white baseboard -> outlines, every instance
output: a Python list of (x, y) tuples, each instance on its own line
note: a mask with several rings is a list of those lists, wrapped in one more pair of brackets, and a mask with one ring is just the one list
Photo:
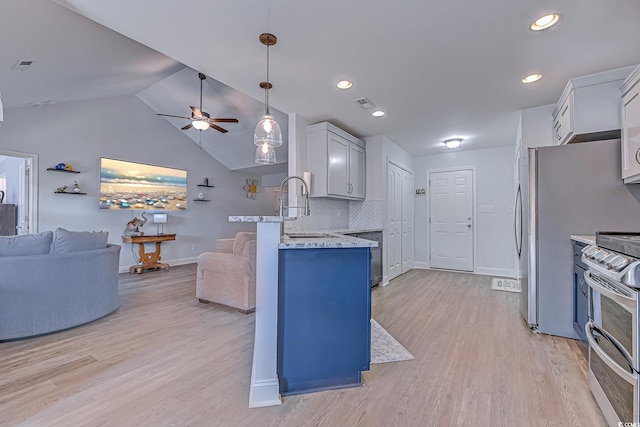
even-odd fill
[(414, 264), (414, 268), (417, 269), (430, 269), (430, 265), (428, 263), (424, 262), (415, 262)]
[(475, 274), (493, 276), (512, 278), (516, 278), (516, 274), (515, 269), (488, 268), (486, 267), (477, 267), (474, 272)]
[[(198, 258), (196, 257), (188, 257), (190, 258), (186, 258), (170, 260), (166, 261), (167, 265), (168, 264), (171, 266), (176, 266), (189, 264), (196, 263)], [(119, 273), (128, 273), (129, 271), (130, 266), (120, 266), (119, 269)], [(164, 260), (161, 261), (165, 262), (165, 261)]]

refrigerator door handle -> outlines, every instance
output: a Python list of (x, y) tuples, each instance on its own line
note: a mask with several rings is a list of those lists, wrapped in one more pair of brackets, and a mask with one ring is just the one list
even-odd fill
[[(515, 241), (518, 257), (520, 257), (522, 252), (523, 233), (522, 228), (523, 219), (522, 204), (522, 198), (521, 187), (519, 183), (518, 185), (514, 210), (514, 233)], [(518, 234), (518, 218), (520, 226), (519, 235)]]

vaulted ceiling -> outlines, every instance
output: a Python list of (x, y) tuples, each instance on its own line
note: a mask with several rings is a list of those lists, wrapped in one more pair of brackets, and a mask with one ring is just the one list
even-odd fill
[[(385, 135), (414, 155), (440, 153), (442, 140), (454, 135), (467, 137), (462, 150), (514, 144), (518, 110), (556, 102), (568, 78), (640, 63), (640, 3), (636, 0), (541, 0), (537, 1), (469, 0), (447, 2), (360, 0), (291, 1), (221, 0), (162, 1), (94, 0), (58, 0), (83, 15), (123, 35), (118, 35), (87, 20), (73, 20), (73, 29), (55, 20), (63, 18), (70, 22), (72, 13), (49, 0), (3, 0), (0, 4), (0, 86), (7, 109), (49, 100), (59, 102), (86, 97), (112, 96), (118, 93), (137, 93), (180, 70), (183, 63), (260, 102), (264, 96), (257, 83), (265, 79), (265, 47), (258, 42), (258, 34), (269, 31), (278, 36), (278, 44), (271, 48), (271, 105), (285, 113), (296, 112), (314, 122), (328, 120), (358, 136)], [(35, 58), (46, 68), (40, 76), (7, 72), (15, 60)], [(561, 21), (553, 28), (540, 32), (529, 31), (529, 24), (547, 11), (561, 13)], [(352, 101), (365, 96), (387, 113), (378, 119)], [(542, 81), (524, 86), (519, 79), (535, 71), (543, 74)], [(352, 88), (343, 92), (334, 85), (344, 77), (355, 82)], [(175, 111), (182, 109), (184, 100), (176, 100)]]

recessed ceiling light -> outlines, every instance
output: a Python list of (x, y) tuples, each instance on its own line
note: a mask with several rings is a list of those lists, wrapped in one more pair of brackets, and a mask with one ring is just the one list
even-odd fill
[(531, 24), (530, 29), (534, 31), (538, 31), (546, 29), (552, 26), (557, 23), (560, 17), (559, 14), (548, 14), (539, 18)]
[(444, 141), (443, 142), (446, 147), (450, 149), (458, 148), (461, 144), (463, 140), (462, 138), (451, 138)]
[(523, 78), (522, 81), (524, 83), (532, 83), (537, 81), (541, 79), (543, 75), (539, 74), (532, 74)]
[(347, 89), (351, 88), (353, 84), (351, 81), (346, 80), (342, 80), (337, 83), (337, 87), (340, 89)]
[(380, 117), (385, 115), (385, 112), (381, 110), (377, 110), (373, 112), (372, 115), (376, 117)]

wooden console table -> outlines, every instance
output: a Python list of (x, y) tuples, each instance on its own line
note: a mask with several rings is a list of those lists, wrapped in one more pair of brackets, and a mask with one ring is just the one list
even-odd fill
[[(146, 269), (169, 269), (169, 264), (159, 262), (161, 258), (161, 242), (175, 240), (176, 234), (164, 234), (160, 235), (125, 236), (121, 236), (124, 243), (139, 244), (139, 254), (142, 265), (132, 265), (129, 270), (132, 273), (136, 272), (141, 275)], [(155, 243), (155, 252), (145, 253), (145, 243)]]

